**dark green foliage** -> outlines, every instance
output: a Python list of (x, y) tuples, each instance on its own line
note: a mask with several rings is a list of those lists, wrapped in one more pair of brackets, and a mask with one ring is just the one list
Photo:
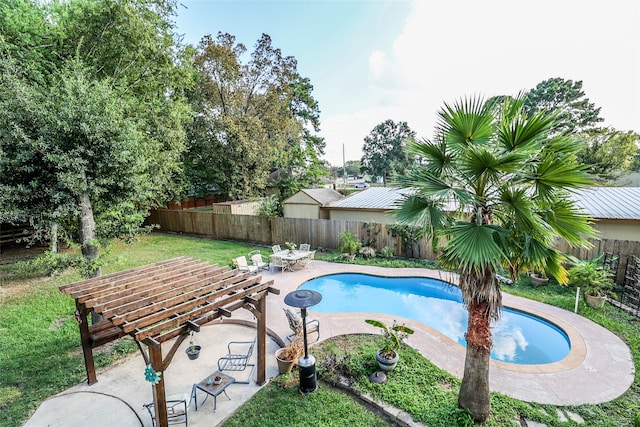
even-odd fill
[(389, 119), (375, 126), (369, 135), (364, 138), (363, 155), (361, 159), (361, 170), (374, 178), (378, 176), (382, 177), (385, 187), (388, 180), (394, 173), (403, 174), (408, 167), (413, 163), (414, 156), (405, 150), (405, 146), (407, 142), (415, 137), (415, 132), (411, 130), (406, 122), (400, 122), (396, 123)]
[(582, 88), (582, 81), (574, 81), (556, 77), (540, 82), (535, 88), (528, 91), (525, 96), (525, 108), (529, 113), (546, 110), (558, 115), (557, 121), (553, 128), (554, 132), (562, 134), (569, 134), (583, 131), (594, 127), (603, 120), (599, 115), (601, 108), (590, 102)]
[(201, 40), (194, 58), (194, 65), (197, 72), (197, 86), (188, 94), (194, 112), (192, 124), (189, 129), (189, 150), (184, 156), (185, 171), (192, 190), (199, 194), (215, 190), (225, 198), (237, 199), (264, 195), (268, 176), (272, 171), (281, 171), (274, 183), (279, 189), (281, 201), (301, 188), (317, 182), (322, 171), (319, 156), (324, 153), (324, 139), (313, 133), (319, 131), (319, 110), (317, 102), (311, 95), (313, 88), (309, 80), (298, 75), (296, 58), (283, 55), (280, 49), (274, 48), (268, 35), (264, 33), (257, 42), (248, 62), (243, 62), (246, 47), (229, 34), (219, 33), (216, 38), (208, 35)]

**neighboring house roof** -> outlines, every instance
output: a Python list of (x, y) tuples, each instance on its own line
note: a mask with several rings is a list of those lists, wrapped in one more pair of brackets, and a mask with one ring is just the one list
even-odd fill
[(625, 219), (640, 220), (640, 187), (591, 187), (593, 188), (577, 190), (572, 196), (577, 206), (590, 216), (597, 219)]
[[(593, 218), (600, 219), (625, 219), (640, 220), (640, 187), (594, 187), (587, 189), (577, 190), (572, 194), (572, 198), (578, 207)], [(397, 208), (396, 202), (400, 201), (407, 195), (411, 194), (412, 190), (392, 187), (372, 187), (330, 204), (330, 208), (345, 209), (391, 210)], [(455, 210), (455, 206), (451, 206), (451, 211)]]
[(371, 209), (388, 210), (397, 208), (395, 203), (401, 200), (407, 195), (411, 194), (413, 190), (393, 187), (372, 187), (355, 193), (350, 196), (331, 204), (331, 208), (346, 209)]
[[(299, 191), (299, 193), (303, 193), (315, 201), (321, 206), (326, 206), (336, 201), (344, 198), (344, 196), (338, 192), (330, 188), (318, 188), (316, 189), (303, 189)], [(283, 204), (290, 200), (294, 198), (297, 193), (287, 199), (283, 201)]]

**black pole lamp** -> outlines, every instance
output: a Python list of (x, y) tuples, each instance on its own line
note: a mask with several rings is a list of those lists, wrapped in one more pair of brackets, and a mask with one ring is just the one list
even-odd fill
[(303, 329), (304, 357), (299, 357), (298, 361), (300, 382), (299, 390), (303, 393), (309, 393), (317, 390), (317, 384), (315, 358), (308, 354), (306, 318), (306, 309), (319, 303), (322, 299), (322, 295), (316, 291), (308, 290), (296, 290), (286, 295), (284, 301), (287, 305), (301, 309), (301, 313)]

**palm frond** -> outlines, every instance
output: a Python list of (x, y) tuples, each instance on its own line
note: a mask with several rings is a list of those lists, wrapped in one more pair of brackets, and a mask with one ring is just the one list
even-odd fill
[(544, 219), (553, 229), (556, 234), (568, 242), (571, 246), (584, 247), (590, 247), (591, 245), (587, 239), (591, 237), (595, 237), (596, 233), (592, 226), (594, 220), (574, 205), (574, 202), (565, 198), (556, 198), (549, 206), (548, 210), (544, 212)]
[(495, 272), (500, 266), (505, 257), (501, 245), (497, 243), (498, 239), (497, 234), (503, 232), (502, 228), (491, 225), (479, 225), (468, 222), (458, 221), (449, 230), (450, 237), (443, 249), (442, 259), (446, 265), (451, 266), (456, 265), (463, 270), (474, 269), (482, 270), (489, 268)]
[(484, 144), (490, 141), (493, 134), (493, 128), (494, 118), (490, 110), (486, 107), (483, 98), (465, 98), (455, 102), (453, 107), (446, 103), (443, 109), (439, 111), (438, 129), (438, 133), (444, 137), (453, 151), (463, 150), (470, 144)]
[(434, 236), (438, 230), (443, 229), (451, 221), (451, 217), (449, 213), (443, 209), (441, 204), (438, 204), (435, 200), (413, 195), (405, 198), (400, 203), (394, 214), (398, 221), (404, 224), (414, 225), (418, 224), (422, 227), (426, 228), (428, 236)]
[(548, 199), (554, 196), (558, 189), (582, 188), (593, 184), (593, 179), (585, 170), (585, 166), (577, 163), (563, 156), (557, 156), (547, 155), (538, 162), (535, 181), (536, 189), (539, 195), (544, 198)]

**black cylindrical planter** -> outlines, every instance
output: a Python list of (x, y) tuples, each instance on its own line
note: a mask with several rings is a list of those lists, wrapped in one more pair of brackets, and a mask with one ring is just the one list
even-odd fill
[(306, 357), (299, 357), (298, 362), (300, 385), (299, 390), (303, 393), (307, 393), (314, 392), (317, 388), (316, 365), (316, 361), (313, 355), (309, 355)]

